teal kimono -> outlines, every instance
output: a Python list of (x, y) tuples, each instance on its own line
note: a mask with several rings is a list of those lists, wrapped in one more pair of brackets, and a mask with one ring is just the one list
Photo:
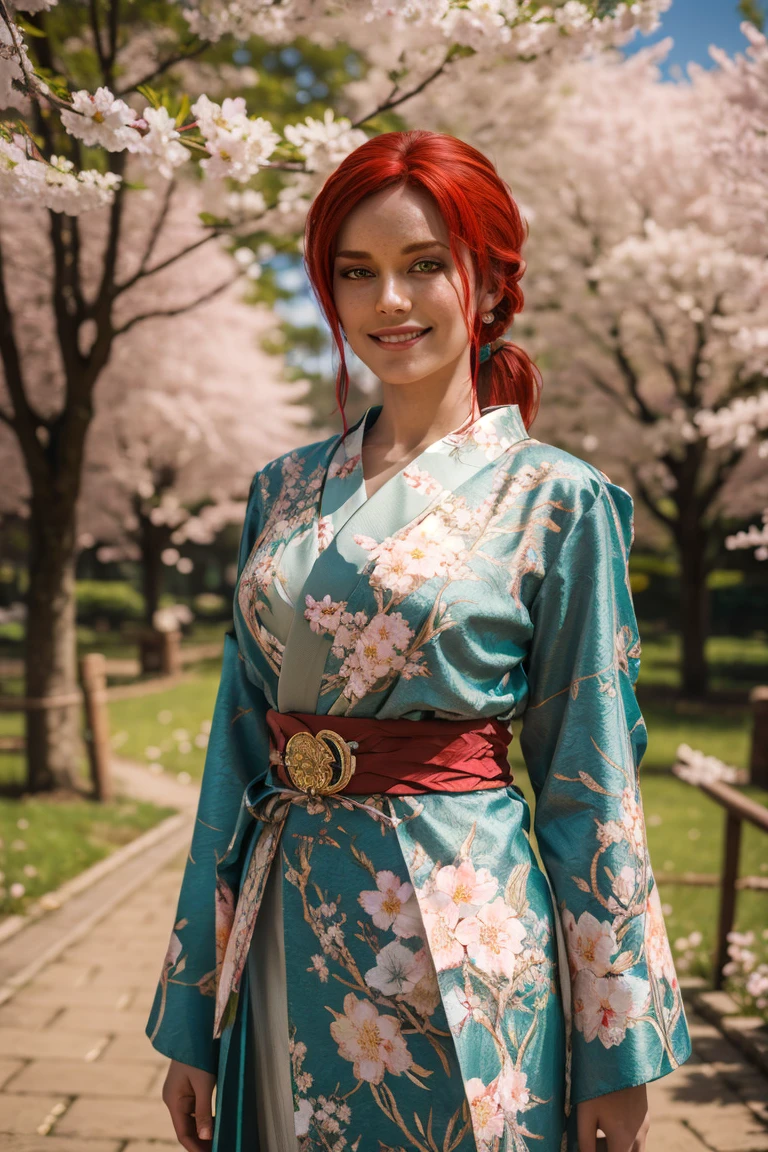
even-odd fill
[[(667, 1075), (691, 1054), (684, 1011), (647, 850), (638, 778), (647, 735), (634, 693), (641, 652), (626, 566), (633, 533), (631, 497), (591, 465), (528, 436), (516, 404), (485, 409), (468, 429), (442, 437), (366, 499), (361, 463), (362, 438), (382, 409), (373, 405), (349, 432), (284, 455), (264, 467), (253, 480), (240, 549), (239, 575), (194, 833), (175, 924), (147, 1030), (156, 1048), (171, 1057), (218, 1074), (215, 1147), (220, 1152), (258, 1149), (246, 956), (269, 869), (279, 869), (284, 918), (290, 1063), (297, 1146), (301, 1151), (574, 1152), (577, 1102)], [(544, 872), (531, 845), (529, 806), (515, 784), (485, 791), (368, 797), (286, 795), (273, 771), (265, 715), (268, 708), (333, 715), (415, 719), (522, 718), (521, 748), (536, 796), (534, 829)]]

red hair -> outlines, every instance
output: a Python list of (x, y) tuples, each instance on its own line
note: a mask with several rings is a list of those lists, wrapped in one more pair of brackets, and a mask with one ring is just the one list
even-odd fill
[[(309, 281), (331, 329), (340, 357), (335, 390), (346, 434), (347, 424), (344, 410), (349, 384), (342, 331), (333, 296), (333, 268), (337, 237), (347, 215), (366, 197), (401, 184), (416, 187), (431, 195), (447, 227), (452, 255), (463, 286), (466, 321), (471, 344), (472, 390), (478, 398), (478, 382), (483, 388), (483, 405), (518, 404), (526, 429), (533, 422), (540, 402), (541, 375), (524, 350), (508, 341), (480, 369), (479, 354), (481, 345), (495, 341), (511, 326), (514, 315), (522, 310), (524, 299), (519, 283), (527, 266), (520, 253), (527, 231), (508, 185), (501, 179), (491, 161), (475, 148), (450, 135), (424, 130), (386, 132), (370, 139), (349, 154), (328, 178), (310, 206), (305, 232), (304, 259)], [(459, 240), (469, 248), (478, 284), (485, 280), (504, 295), (493, 310), (495, 322), (486, 325), (472, 311), (469, 279), (461, 257)]]

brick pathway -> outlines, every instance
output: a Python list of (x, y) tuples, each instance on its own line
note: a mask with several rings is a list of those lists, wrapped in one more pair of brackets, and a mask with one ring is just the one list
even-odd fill
[[(75, 943), (0, 1009), (0, 1148), (9, 1152), (170, 1152), (177, 1147), (161, 1096), (166, 1061), (151, 1048), (143, 1031), (171, 924), (183, 859), (176, 859), (93, 929), (88, 940)], [(768, 1152), (768, 1083), (715, 1028), (689, 1013), (696, 1056), (675, 1073), (652, 1085), (653, 1121), (648, 1152)]]

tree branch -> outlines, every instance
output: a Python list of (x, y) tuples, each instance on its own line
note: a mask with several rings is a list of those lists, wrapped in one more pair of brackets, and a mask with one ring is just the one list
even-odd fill
[(13, 318), (6, 292), (5, 282), (4, 253), (0, 243), (0, 355), (3, 365), (6, 385), (13, 405), (14, 414), (11, 419), (3, 412), (3, 419), (15, 432), (32, 477), (40, 476), (45, 466), (45, 457), (36, 433), (40, 419), (29, 403), (26, 395), (21, 361), (13, 325)]
[(637, 466), (632, 466), (631, 470), (636, 487), (643, 502), (651, 514), (674, 533), (677, 525), (677, 521), (662, 511), (658, 506), (649, 489), (639, 474)]
[(125, 323), (122, 327), (116, 330), (114, 334), (115, 337), (125, 334), (137, 324), (149, 319), (178, 316), (191, 310), (212, 299), (237, 281), (242, 274), (239, 272), (232, 277), (190, 302), (176, 308), (168, 309), (160, 309), (150, 312), (138, 314)]
[(89, 14), (91, 27), (95, 48), (102, 74), (106, 78), (108, 70), (108, 65), (102, 42), (100, 22), (98, 8), (98, 0), (89, 0)]
[(658, 417), (646, 404), (640, 392), (640, 382), (635, 370), (621, 346), (621, 336), (618, 321), (614, 320), (611, 327), (611, 335), (614, 340), (612, 352), (626, 382), (631, 396), (638, 409), (638, 413), (643, 422), (650, 425), (656, 423)]
[(185, 256), (195, 251), (214, 238), (223, 234), (220, 230), (212, 232), (180, 250), (151, 268), (147, 269), (142, 266), (131, 276), (127, 279), (113, 286), (113, 299), (125, 292), (141, 279), (145, 279), (170, 266)]
[(109, 21), (108, 25), (109, 39), (109, 45), (107, 59), (107, 75), (109, 87), (112, 88), (113, 80), (114, 68), (117, 56), (120, 19), (120, 0), (110, 0), (109, 9)]
[(399, 89), (399, 84), (395, 83), (389, 95), (376, 109), (357, 120), (350, 127), (358, 128), (381, 113), (391, 110), (422, 92), (425, 88), (442, 74), (451, 62), (449, 53), (439, 66), (413, 89), (399, 96), (396, 95)]
[(151, 258), (168, 214), (172, 198), (177, 186), (173, 179), (167, 182), (160, 211), (157, 216), (148, 237), (139, 265), (139, 271), (144, 272), (148, 263)]
[(604, 394), (620, 407), (623, 412), (634, 419), (635, 414), (627, 403), (625, 399), (621, 394), (616, 392), (607, 382), (602, 379), (594, 369), (588, 367), (587, 371), (593, 384)]
[(122, 98), (135, 91), (140, 87), (151, 83), (178, 63), (183, 63), (200, 55), (211, 46), (210, 41), (202, 41), (189, 51), (181, 51), (170, 57), (158, 63), (142, 77), (114, 93), (117, 97)]
[(77, 298), (78, 294), (73, 283), (72, 274), (76, 262), (70, 237), (68, 242), (67, 233), (70, 219), (55, 211), (49, 210), (49, 231), (54, 258), (54, 271), (52, 300), (59, 344), (67, 381), (74, 379), (82, 366), (78, 345), (78, 330), (83, 317)]
[(679, 396), (683, 396), (683, 384), (680, 371), (671, 356), (666, 332), (650, 306), (641, 304), (641, 309), (651, 323), (664, 353), (662, 361)]

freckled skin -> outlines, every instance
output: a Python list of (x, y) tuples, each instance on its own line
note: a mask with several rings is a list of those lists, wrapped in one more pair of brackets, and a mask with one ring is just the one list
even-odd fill
[[(385, 388), (419, 385), (435, 395), (448, 393), (456, 383), (470, 379), (469, 334), (465, 322), (460, 274), (451, 257), (448, 230), (433, 200), (423, 191), (400, 186), (364, 199), (347, 217), (337, 238), (337, 252), (353, 250), (370, 252), (371, 259), (337, 257), (334, 270), (334, 300), (350, 347), (381, 380)], [(402, 325), (432, 327), (432, 333), (409, 350), (393, 352), (370, 338), (369, 332)], [(468, 253), (465, 264), (470, 280), (475, 311), (491, 310), (497, 299), (477, 285)], [(401, 254), (406, 245), (431, 239), (439, 242), (421, 251)]]

